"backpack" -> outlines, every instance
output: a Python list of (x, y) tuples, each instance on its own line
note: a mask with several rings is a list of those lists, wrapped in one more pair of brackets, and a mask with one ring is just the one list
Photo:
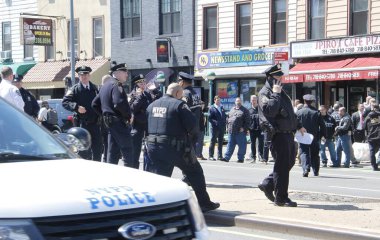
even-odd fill
[(47, 118), (46, 122), (49, 124), (53, 125), (57, 125), (58, 123), (58, 115), (56, 110), (52, 108), (49, 108), (47, 111)]

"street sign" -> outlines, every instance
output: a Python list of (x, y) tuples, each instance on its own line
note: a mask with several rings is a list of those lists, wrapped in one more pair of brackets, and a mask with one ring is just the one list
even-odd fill
[(288, 61), (288, 52), (275, 52), (274, 55), (274, 60), (275, 62), (284, 61)]

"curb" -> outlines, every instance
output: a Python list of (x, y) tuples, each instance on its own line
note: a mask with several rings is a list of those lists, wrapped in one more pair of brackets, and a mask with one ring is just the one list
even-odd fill
[(204, 214), (207, 223), (229, 226), (233, 226), (266, 231), (271, 231), (299, 236), (309, 237), (321, 239), (327, 239), (336, 240), (340, 239), (351, 240), (380, 240), (380, 234), (365, 232), (361, 230), (357, 230), (313, 224), (306, 223), (289, 220), (251, 216), (238, 215), (240, 213), (227, 212), (220, 210), (215, 211)]

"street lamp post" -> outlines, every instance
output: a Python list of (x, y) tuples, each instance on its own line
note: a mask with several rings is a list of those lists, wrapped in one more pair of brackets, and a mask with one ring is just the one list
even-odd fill
[(73, 0), (70, 0), (70, 40), (69, 38), (71, 51), (70, 53), (71, 71), (71, 85), (72, 87), (75, 83), (75, 64), (76, 62), (75, 57), (75, 53), (74, 34), (74, 7)]
[(207, 73), (204, 77), (205, 81), (208, 81), (209, 83), (209, 103), (210, 107), (213, 101), (212, 100), (212, 96), (213, 84), (215, 77), (216, 79), (216, 74), (214, 72), (211, 72)]
[(159, 73), (158, 75), (157, 73), (156, 80), (160, 85), (160, 90), (162, 94), (163, 92), (163, 83), (164, 83), (166, 79), (165, 78), (165, 74), (163, 73)]

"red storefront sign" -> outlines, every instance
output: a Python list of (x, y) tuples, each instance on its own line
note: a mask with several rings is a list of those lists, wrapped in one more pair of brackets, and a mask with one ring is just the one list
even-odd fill
[(296, 83), (303, 82), (304, 77), (302, 76), (304, 75), (298, 75), (294, 74), (294, 75), (283, 76), (281, 82), (284, 83)]
[(274, 55), (274, 60), (275, 62), (282, 61), (287, 61), (289, 60), (288, 53), (289, 52), (275, 52)]
[[(314, 73), (308, 74), (304, 74), (304, 81), (307, 82), (331, 81), (338, 81), (351, 80), (372, 79), (377, 79), (379, 75), (379, 70), (363, 70), (361, 71), (350, 71), (334, 72)], [(295, 75), (289, 75), (292, 76), (297, 76)]]

